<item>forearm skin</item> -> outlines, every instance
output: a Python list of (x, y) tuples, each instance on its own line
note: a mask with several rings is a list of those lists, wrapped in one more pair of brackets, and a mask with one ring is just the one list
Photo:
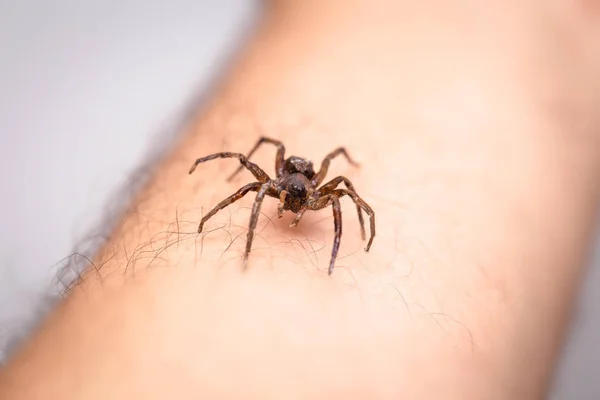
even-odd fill
[[(45, 324), (0, 373), (0, 398), (193, 398), (202, 397), (307, 398), (482, 398), (490, 399), (541, 398), (546, 391), (564, 335), (591, 236), (598, 198), (598, 119), (589, 105), (599, 92), (591, 73), (599, 70), (590, 48), (562, 28), (552, 9), (460, 2), (363, 8), (358, 2), (332, 2), (315, 12), (310, 3), (272, 2), (258, 31), (207, 105), (154, 175), (94, 261), (94, 265)], [(371, 251), (365, 255), (354, 207), (344, 203), (342, 249), (332, 277), (326, 273), (333, 237), (331, 210), (306, 214), (297, 229), (287, 227), (294, 216), (276, 219), (276, 200), (266, 200), (247, 270), (241, 260), (252, 195), (214, 216), (199, 236), (196, 225), (208, 210), (253, 178), (245, 172), (229, 184), (224, 179), (240, 165), (234, 160), (212, 161), (187, 174), (194, 159), (219, 151), (247, 152), (262, 134), (283, 140), (290, 154), (311, 158), (317, 164), (331, 150), (343, 144), (361, 165), (358, 170), (336, 159), (328, 177), (344, 174), (376, 212), (377, 235)], [(273, 175), (275, 149), (259, 150), (254, 160)], [(561, 59), (580, 57), (575, 76)]]

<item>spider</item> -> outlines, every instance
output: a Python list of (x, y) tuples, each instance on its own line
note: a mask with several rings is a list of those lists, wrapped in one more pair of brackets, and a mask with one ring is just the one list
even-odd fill
[[(343, 147), (338, 148), (327, 155), (322, 162), (320, 170), (316, 174), (310, 160), (294, 156), (285, 158), (285, 148), (282, 142), (262, 136), (246, 156), (240, 153), (220, 152), (197, 159), (190, 168), (189, 174), (193, 173), (199, 164), (219, 158), (237, 158), (241, 164), (226, 181), (231, 181), (244, 167), (250, 171), (257, 181), (246, 185), (230, 196), (222, 201), (202, 218), (199, 224), (198, 233), (202, 232), (205, 222), (221, 210), (238, 200), (251, 191), (257, 192), (251, 214), (244, 257), (244, 265), (246, 265), (251, 248), (263, 200), (266, 195), (279, 199), (277, 215), (280, 219), (286, 209), (297, 214), (289, 227), (296, 227), (307, 210), (320, 210), (332, 204), (335, 235), (328, 272), (331, 276), (339, 249), (342, 230), (342, 222), (340, 198), (348, 195), (356, 205), (361, 230), (362, 240), (366, 239), (362, 209), (370, 216), (370, 237), (364, 251), (369, 251), (375, 235), (375, 214), (371, 207), (358, 196), (354, 187), (350, 180), (343, 176), (339, 176), (319, 187), (327, 173), (331, 160), (339, 155), (343, 155), (352, 166), (359, 166), (351, 158)], [(263, 143), (274, 144), (277, 148), (275, 164), (276, 179), (272, 179), (257, 165), (248, 160)], [(337, 188), (343, 182), (347, 189)]]

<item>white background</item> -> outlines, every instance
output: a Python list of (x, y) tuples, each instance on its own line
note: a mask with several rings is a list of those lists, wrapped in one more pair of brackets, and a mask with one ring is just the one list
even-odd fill
[[(1, 217), (0, 242), (0, 357), (11, 336), (36, 315), (36, 311), (47, 300), (43, 296), (56, 272), (56, 263), (70, 253), (80, 238), (101, 222), (111, 197), (148, 153), (149, 146), (176, 124), (182, 112), (210, 81), (243, 35), (260, 6), (249, 0), (204, 1), (198, 0), (61, 1), (23, 0), (9, 2), (0, 0), (0, 172), (0, 209), (6, 214)], [(600, 399), (600, 382), (595, 371), (600, 361), (600, 295), (594, 289), (600, 287), (600, 262), (596, 261), (586, 283), (586, 289), (553, 395), (557, 399)]]

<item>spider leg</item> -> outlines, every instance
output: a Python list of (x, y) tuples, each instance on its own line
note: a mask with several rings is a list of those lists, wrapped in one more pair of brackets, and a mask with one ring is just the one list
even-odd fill
[[(277, 146), (277, 152), (275, 166), (276, 173), (276, 177), (280, 177), (283, 171), (285, 152), (285, 147), (280, 141), (265, 137), (261, 137), (255, 145), (251, 150), (246, 157), (248, 159), (252, 156), (259, 147), (264, 143), (269, 143)], [(231, 181), (243, 168), (243, 166), (239, 166), (227, 179), (227, 181)]]
[(277, 212), (278, 216), (278, 218), (282, 218), (283, 216), (284, 209), (286, 196), (287, 196), (287, 192), (286, 190), (282, 190), (279, 196), (280, 203), (279, 203)]
[(329, 276), (332, 274), (335, 262), (339, 249), (341, 239), (342, 231), (342, 223), (341, 208), (339, 199), (336, 195), (331, 195), (331, 201), (333, 210), (335, 235), (334, 240), (332, 251), (332, 255), (328, 272)]
[[(326, 195), (331, 193), (339, 184), (343, 182), (345, 184), (349, 191), (356, 193), (356, 191), (351, 181), (343, 176), (338, 176), (322, 186), (317, 191), (322, 195)], [(357, 212), (361, 230), (361, 236), (364, 241), (366, 237), (364, 223), (364, 218), (362, 212), (361, 206), (356, 203)]]
[(334, 221), (334, 229), (335, 233), (333, 246), (332, 249), (332, 254), (328, 271), (328, 274), (331, 275), (333, 271), (340, 245), (342, 232), (342, 219), (340, 202), (337, 194), (329, 194), (319, 198), (314, 202), (309, 204), (310, 209), (315, 210), (319, 210), (325, 208), (330, 204), (332, 205)]
[(355, 192), (345, 189), (337, 189), (332, 191), (331, 195), (334, 196), (341, 197), (345, 195), (349, 196), (353, 200), (355, 204), (359, 206), (369, 215), (370, 221), (370, 237), (365, 250), (367, 252), (369, 251), (373, 241), (376, 233), (375, 224), (375, 214), (372, 208), (361, 198)]
[(192, 174), (196, 168), (199, 164), (204, 162), (219, 158), (237, 158), (242, 166), (247, 168), (254, 176), (259, 182), (264, 183), (270, 181), (270, 177), (257, 165), (247, 160), (247, 157), (242, 154), (238, 153), (224, 152), (220, 152), (197, 159), (189, 170), (189, 174)]
[(259, 189), (252, 209), (247, 236), (246, 248), (244, 254), (244, 266), (246, 266), (250, 250), (251, 250), (253, 240), (256, 227), (260, 213), (261, 206), (265, 196), (271, 187), (271, 183), (268, 182), (261, 185)]
[(304, 214), (308, 208), (305, 206), (303, 206), (296, 215), (294, 219), (290, 225), (290, 227), (294, 228), (297, 227), (297, 226)]
[(250, 191), (258, 191), (262, 184), (258, 182), (248, 184), (241, 188), (235, 193), (222, 201), (203, 217), (199, 225), (198, 229), (198, 233), (202, 233), (204, 223), (222, 209), (228, 206), (236, 201), (240, 199)]
[(348, 162), (353, 166), (357, 167), (360, 165), (354, 161), (348, 154), (345, 148), (340, 147), (330, 153), (326, 156), (322, 162), (321, 167), (319, 171), (312, 180), (312, 183), (315, 187), (321, 184), (325, 177), (327, 173), (331, 160), (340, 154), (344, 155)]

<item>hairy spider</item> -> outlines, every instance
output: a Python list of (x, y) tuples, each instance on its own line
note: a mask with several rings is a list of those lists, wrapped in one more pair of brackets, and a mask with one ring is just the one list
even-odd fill
[[(300, 221), (306, 210), (319, 210), (331, 205), (333, 209), (335, 236), (328, 273), (332, 273), (339, 248), (342, 231), (342, 222), (340, 202), (339, 198), (348, 195), (356, 205), (363, 241), (366, 237), (362, 209), (370, 216), (370, 238), (364, 251), (369, 251), (375, 235), (375, 214), (371, 207), (358, 196), (351, 181), (343, 176), (338, 176), (319, 188), (327, 173), (331, 160), (339, 155), (344, 155), (351, 165), (358, 166), (350, 157), (343, 147), (338, 148), (325, 157), (318, 173), (314, 172), (312, 161), (302, 158), (293, 156), (285, 159), (285, 146), (279, 141), (262, 136), (246, 157), (242, 153), (221, 152), (197, 159), (189, 170), (191, 175), (199, 164), (208, 161), (219, 158), (237, 158), (241, 165), (226, 181), (230, 180), (245, 167), (254, 175), (258, 182), (249, 183), (221, 202), (203, 217), (198, 228), (198, 233), (202, 232), (204, 223), (222, 209), (240, 199), (251, 190), (257, 192), (250, 218), (246, 247), (244, 254), (244, 264), (246, 264), (252, 244), (262, 203), (266, 195), (279, 199), (278, 217), (282, 218), (284, 210), (289, 210), (297, 214), (290, 227), (296, 227)], [(277, 151), (275, 164), (276, 174), (276, 179), (272, 179), (259, 167), (248, 160), (262, 143), (269, 143), (277, 146)], [(348, 189), (336, 188), (343, 182)]]

